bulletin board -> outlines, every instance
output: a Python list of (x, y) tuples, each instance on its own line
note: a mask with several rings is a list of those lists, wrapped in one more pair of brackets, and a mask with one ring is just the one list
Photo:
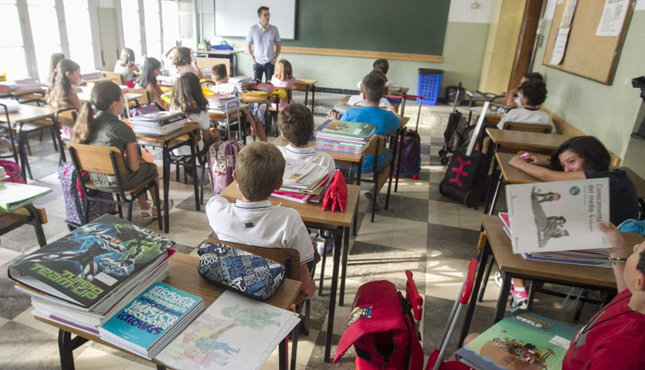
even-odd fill
[(618, 36), (595, 36), (605, 5), (605, 1), (599, 0), (579, 0), (570, 31), (565, 54), (561, 64), (555, 65), (550, 63), (552, 58), (555, 42), (567, 2), (566, 0), (557, 4), (548, 37), (543, 61), (544, 65), (599, 82), (608, 85), (612, 84), (624, 40), (632, 16), (635, 0), (629, 0), (622, 28)]

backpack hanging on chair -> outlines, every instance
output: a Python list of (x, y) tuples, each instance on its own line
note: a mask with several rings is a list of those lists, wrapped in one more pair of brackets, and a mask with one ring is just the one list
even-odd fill
[[(66, 221), (70, 227), (75, 228), (84, 225), (84, 221), (83, 194), (81, 189), (81, 185), (72, 162), (65, 162), (58, 168), (58, 177), (61, 183), (65, 205), (66, 217)], [(107, 203), (97, 202), (89, 202), (89, 222), (90, 222), (106, 214), (111, 214), (116, 212), (116, 205)], [(91, 196), (97, 198), (109, 200), (113, 200), (113, 195), (110, 193), (102, 192), (98, 190), (89, 190)], [(89, 178), (89, 173), (83, 172), (80, 174), (85, 178)]]
[(233, 182), (233, 173), (237, 156), (239, 152), (243, 148), (243, 144), (239, 141), (235, 140), (230, 140), (228, 141), (222, 141), (213, 143), (208, 150), (207, 158), (212, 190), (215, 195), (221, 193), (229, 184)]
[[(408, 130), (399, 145), (401, 145), (401, 158), (396, 160), (394, 163), (400, 163), (400, 166), (394, 174), (394, 178), (400, 177), (413, 178), (414, 180), (418, 180), (421, 169), (421, 139), (418, 130), (419, 123), (422, 104), (419, 104), (418, 114), (417, 115), (416, 126), (414, 130)], [(423, 100), (423, 96), (406, 95), (402, 95), (401, 99), (413, 98)]]

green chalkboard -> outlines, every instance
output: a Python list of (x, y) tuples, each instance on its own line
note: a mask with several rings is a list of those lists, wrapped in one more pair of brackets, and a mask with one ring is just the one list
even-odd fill
[(436, 55), (442, 55), (450, 4), (450, 0), (298, 0), (296, 12), (296, 40), (283, 40), (283, 46), (337, 49)]

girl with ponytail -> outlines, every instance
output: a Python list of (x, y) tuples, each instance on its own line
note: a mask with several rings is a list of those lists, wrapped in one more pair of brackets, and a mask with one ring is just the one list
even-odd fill
[[(80, 72), (80, 66), (71, 60), (67, 59), (62, 59), (57, 64), (55, 69), (51, 74), (50, 79), (49, 90), (45, 98), (46, 103), (52, 107), (57, 108), (66, 108), (71, 107), (81, 110), (81, 102), (73, 87), (78, 85), (83, 81)], [(70, 119), (65, 119), (65, 117), (61, 117), (60, 128), (63, 138), (68, 139), (71, 137), (71, 133), (74, 122)]]
[[(104, 82), (95, 85), (91, 92), (91, 99), (83, 104), (73, 130), (72, 143), (102, 146), (112, 146), (118, 148), (120, 152), (125, 153), (126, 167), (126, 174), (120, 175), (120, 182), (124, 188), (134, 187), (145, 179), (157, 173), (157, 168), (155, 164), (146, 162), (138, 156), (136, 136), (132, 128), (118, 118), (125, 108), (122, 92), (119, 86), (111, 82)], [(116, 181), (113, 176), (95, 173), (90, 173), (90, 179), (99, 190), (110, 192), (116, 191)], [(158, 216), (156, 205), (151, 207), (142, 195), (138, 200), (141, 207), (141, 218), (146, 219)]]

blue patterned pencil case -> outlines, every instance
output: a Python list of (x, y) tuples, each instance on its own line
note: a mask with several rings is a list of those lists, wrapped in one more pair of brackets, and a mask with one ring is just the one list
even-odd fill
[(285, 278), (284, 268), (279, 263), (227, 245), (204, 242), (199, 248), (198, 252), (200, 259), (198, 271), (201, 276), (208, 281), (225, 289), (231, 289), (253, 299), (263, 301), (269, 298), (279, 289)]

